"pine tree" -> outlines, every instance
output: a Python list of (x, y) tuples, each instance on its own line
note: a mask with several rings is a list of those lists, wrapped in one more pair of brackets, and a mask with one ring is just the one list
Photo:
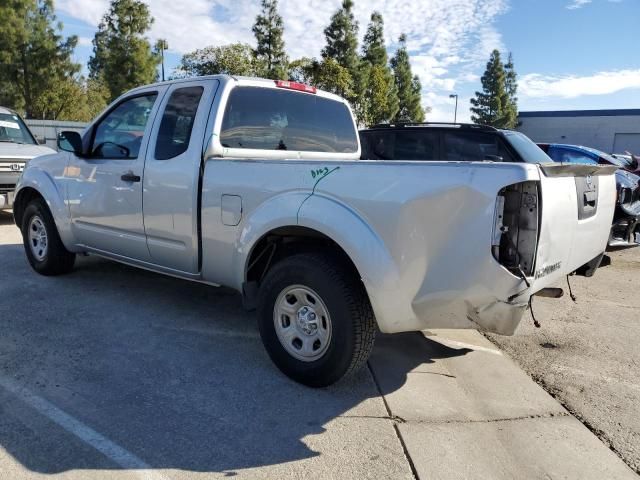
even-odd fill
[(77, 37), (73, 36), (65, 39), (61, 35), (62, 24), (57, 22), (52, 0), (5, 0), (0, 5), (0, 73), (0, 101), (5, 105), (24, 111), (27, 117), (36, 118), (47, 118), (45, 97), (53, 95), (62, 98), (71, 90), (72, 86), (67, 80), (79, 72), (81, 66), (71, 61), (71, 56), (77, 43)]
[(277, 8), (278, 4), (277, 0), (262, 0), (262, 11), (256, 18), (253, 28), (253, 32), (256, 38), (257, 44), (255, 51), (255, 55), (258, 60), (265, 65), (265, 70), (262, 76), (273, 79), (286, 79), (288, 59), (285, 51), (283, 20), (279, 14)]
[[(358, 23), (355, 19), (353, 11), (354, 4), (352, 0), (343, 0), (341, 8), (335, 12), (331, 19), (330, 23), (324, 31), (327, 43), (322, 52), (323, 61), (320, 65), (329, 70), (334, 69), (334, 65), (327, 60), (332, 60), (350, 76), (348, 94), (343, 96), (352, 104), (358, 124), (363, 124), (365, 120), (365, 112), (363, 96), (366, 88), (366, 73), (363, 69), (358, 54)], [(343, 90), (344, 85), (337, 90)]]
[(421, 85), (418, 77), (412, 74), (406, 43), (406, 37), (404, 34), (399, 37), (399, 46), (394, 56), (391, 60), (391, 65), (393, 69), (396, 87), (398, 93), (399, 107), (394, 119), (395, 122), (423, 122), (425, 117), (425, 112), (421, 104)]
[[(507, 75), (498, 50), (493, 50), (481, 80), (482, 86), (482, 92), (476, 92), (476, 97), (471, 99), (472, 122), (493, 126), (499, 128), (511, 128), (515, 125), (516, 119), (514, 107), (516, 87), (515, 80), (515, 73), (511, 67), (510, 77), (507, 81)], [(510, 98), (510, 92), (514, 96)]]
[(355, 77), (357, 72), (359, 60), (357, 52), (358, 42), (357, 38), (358, 30), (358, 24), (353, 13), (353, 0), (343, 0), (342, 7), (332, 16), (330, 24), (324, 31), (327, 43), (322, 52), (322, 58), (331, 58), (348, 71), (351, 75)]
[(367, 126), (391, 121), (399, 109), (398, 95), (392, 72), (388, 64), (388, 58), (384, 38), (384, 24), (382, 15), (378, 12), (372, 12), (371, 19), (364, 37), (362, 60), (362, 68), (366, 73), (362, 76), (368, 80), (362, 100), (364, 112), (364, 122)]
[(511, 51), (508, 56), (508, 62), (504, 65), (505, 73), (505, 88), (508, 98), (508, 107), (505, 115), (504, 128), (514, 128), (517, 124), (518, 111), (517, 104), (518, 99), (517, 96), (517, 76), (514, 65)]
[(146, 4), (139, 0), (112, 0), (109, 11), (105, 15), (99, 25), (93, 41), (94, 49), (93, 55), (89, 61), (90, 79), (101, 79), (108, 88), (112, 100), (131, 88), (156, 81), (157, 76), (156, 68), (160, 60), (159, 56), (153, 52), (148, 40), (144, 36), (151, 26), (153, 19)]

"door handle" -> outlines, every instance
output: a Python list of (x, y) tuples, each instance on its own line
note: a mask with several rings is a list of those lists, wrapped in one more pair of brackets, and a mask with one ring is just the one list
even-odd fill
[(126, 182), (139, 182), (141, 181), (141, 177), (137, 175), (136, 175), (132, 172), (127, 172), (121, 176), (121, 180), (125, 181)]

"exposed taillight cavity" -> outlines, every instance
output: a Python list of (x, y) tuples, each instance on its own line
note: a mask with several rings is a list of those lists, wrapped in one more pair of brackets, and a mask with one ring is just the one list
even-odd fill
[(534, 181), (526, 181), (507, 186), (498, 193), (494, 217), (492, 252), (495, 259), (512, 273), (517, 276), (533, 276), (539, 235), (541, 206), (540, 206), (539, 183)]
[(305, 92), (314, 94), (318, 93), (316, 87), (297, 82), (280, 80), (275, 80), (276, 87), (287, 89)]

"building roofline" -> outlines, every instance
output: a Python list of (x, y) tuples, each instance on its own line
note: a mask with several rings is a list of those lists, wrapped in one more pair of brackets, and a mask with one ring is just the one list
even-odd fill
[(527, 118), (544, 117), (548, 118), (559, 117), (582, 117), (605, 116), (640, 116), (640, 109), (605, 109), (603, 110), (578, 110), (556, 111), (533, 111), (519, 112), (518, 117), (521, 118)]

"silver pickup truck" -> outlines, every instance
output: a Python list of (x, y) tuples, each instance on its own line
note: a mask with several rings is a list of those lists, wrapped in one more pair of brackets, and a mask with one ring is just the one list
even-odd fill
[(532, 296), (577, 270), (595, 270), (606, 247), (617, 194), (613, 172), (606, 167), (444, 161), (418, 162), (360, 160), (360, 143), (351, 110), (342, 98), (293, 82), (215, 76), (166, 82), (138, 88), (119, 97), (83, 133), (65, 132), (59, 138), (60, 153), (34, 159), (24, 171), (17, 187), (14, 214), (23, 235), (26, 254), (32, 267), (44, 276), (70, 272), (77, 253), (94, 254), (153, 271), (212, 285), (225, 285), (241, 292), (247, 308), (257, 308), (260, 334), (272, 360), (288, 376), (311, 387), (329, 385), (367, 361), (377, 328), (388, 333), (435, 328), (476, 328), (508, 335), (514, 332)]

